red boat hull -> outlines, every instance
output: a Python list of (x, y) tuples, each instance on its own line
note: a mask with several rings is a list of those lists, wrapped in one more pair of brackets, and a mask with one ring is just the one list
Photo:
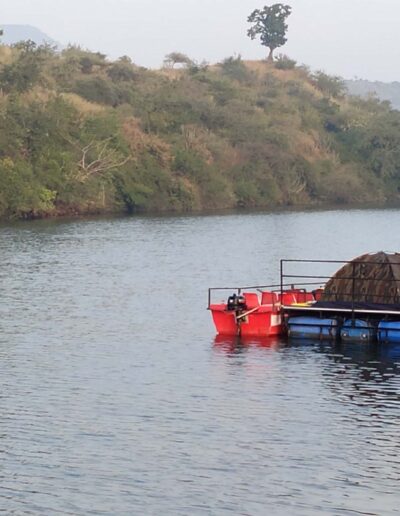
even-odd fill
[(216, 304), (209, 306), (212, 313), (214, 323), (218, 334), (223, 335), (238, 335), (238, 329), (236, 321), (236, 316), (235, 312), (229, 311), (226, 310), (226, 304), (222, 303), (220, 304)]
[(211, 304), (210, 307), (217, 333), (220, 335), (233, 336), (237, 335), (245, 337), (264, 337), (277, 336), (283, 334), (283, 328), (281, 310), (282, 304), (287, 306), (298, 303), (310, 302), (314, 299), (312, 294), (293, 289), (285, 292), (281, 295), (273, 292), (262, 292), (261, 298), (255, 293), (243, 293), (246, 303), (246, 309), (238, 312), (228, 309), (227, 303)]
[(240, 335), (244, 336), (267, 337), (282, 334), (281, 314), (277, 311), (272, 311), (271, 307), (267, 306), (261, 306), (256, 312), (249, 315), (245, 318), (245, 321), (240, 324)]

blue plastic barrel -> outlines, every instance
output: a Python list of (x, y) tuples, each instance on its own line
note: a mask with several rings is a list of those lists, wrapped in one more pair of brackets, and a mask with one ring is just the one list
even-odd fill
[(378, 338), (379, 342), (388, 343), (400, 343), (400, 321), (380, 321), (378, 328)]
[(340, 333), (341, 339), (346, 342), (357, 342), (361, 341), (370, 342), (376, 339), (377, 331), (375, 326), (371, 322), (358, 319), (353, 320), (346, 320), (344, 323)]
[(291, 317), (288, 321), (288, 337), (295, 339), (329, 340), (337, 339), (338, 331), (338, 320), (330, 318), (328, 319), (323, 319), (316, 317)]

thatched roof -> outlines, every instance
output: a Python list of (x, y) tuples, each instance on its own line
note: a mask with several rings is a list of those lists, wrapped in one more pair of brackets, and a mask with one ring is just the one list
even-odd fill
[(347, 302), (368, 303), (391, 304), (400, 304), (400, 253), (395, 253), (391, 254), (383, 252), (379, 252), (374, 254), (366, 254), (356, 258), (344, 266), (330, 279), (326, 285), (322, 301), (333, 302)]

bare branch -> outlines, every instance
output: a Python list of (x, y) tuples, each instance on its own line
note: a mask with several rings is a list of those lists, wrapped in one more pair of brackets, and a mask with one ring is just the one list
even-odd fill
[(108, 138), (99, 142), (93, 141), (83, 147), (77, 142), (65, 135), (61, 134), (62, 137), (76, 149), (78, 150), (81, 156), (77, 164), (78, 170), (75, 175), (76, 179), (82, 182), (84, 182), (93, 177), (106, 175), (110, 171), (123, 166), (131, 160), (132, 156), (130, 155), (124, 158), (116, 149), (109, 148), (109, 143), (112, 138)]

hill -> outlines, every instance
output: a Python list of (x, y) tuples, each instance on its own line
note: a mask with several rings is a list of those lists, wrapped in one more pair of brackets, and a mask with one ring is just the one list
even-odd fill
[(342, 80), (321, 73), (313, 74), (284, 57), (274, 64), (263, 62), (244, 62), (239, 58), (228, 58), (222, 63), (211, 66), (188, 63), (186, 68), (153, 71), (138, 67), (125, 57), (110, 63), (104, 55), (70, 47), (57, 54), (50, 48), (24, 43), (15, 48), (0, 45), (0, 216), (27, 218), (66, 214), (117, 212), (171, 211), (182, 212), (219, 208), (337, 204), (398, 201), (400, 188), (400, 113), (375, 99), (347, 98)]
[(388, 101), (392, 104), (393, 108), (400, 110), (400, 82), (396, 82), (386, 83), (377, 81), (373, 82), (359, 79), (357, 80), (351, 80), (345, 81), (348, 92), (352, 95), (356, 95), (366, 98), (372, 95), (376, 95), (381, 101)]
[(57, 42), (39, 29), (35, 27), (28, 25), (2, 25), (3, 35), (1, 38), (2, 43), (7, 45), (11, 45), (17, 43), (21, 41), (26, 41), (30, 40), (34, 42), (38, 45), (41, 45), (47, 43), (53, 46), (60, 46)]

